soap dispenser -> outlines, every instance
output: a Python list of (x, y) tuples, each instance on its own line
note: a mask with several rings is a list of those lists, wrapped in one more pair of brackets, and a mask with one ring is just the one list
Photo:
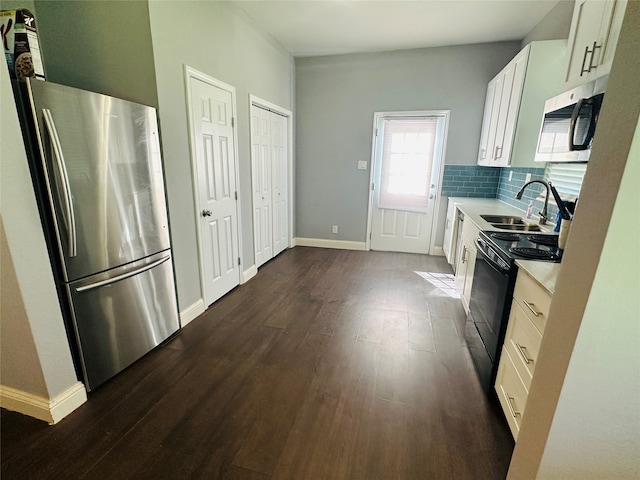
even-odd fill
[(526, 218), (531, 218), (533, 214), (533, 203), (534, 202), (530, 201), (528, 207), (526, 211)]

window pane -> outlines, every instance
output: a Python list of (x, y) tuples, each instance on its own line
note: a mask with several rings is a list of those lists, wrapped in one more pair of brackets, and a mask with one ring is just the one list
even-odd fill
[(379, 197), (379, 208), (427, 212), (429, 187), (434, 155), (437, 129), (439, 116), (428, 118), (389, 119), (384, 121), (383, 132), (381, 190)]

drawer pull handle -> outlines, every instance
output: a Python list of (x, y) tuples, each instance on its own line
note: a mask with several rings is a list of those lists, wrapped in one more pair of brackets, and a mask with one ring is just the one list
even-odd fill
[(509, 396), (505, 391), (507, 402), (507, 404), (510, 412), (513, 417), (515, 418), (519, 415), (521, 415), (521, 412), (516, 411), (514, 405), (513, 406), (514, 397)]
[(533, 314), (537, 317), (541, 315), (542, 315), (542, 313), (535, 310), (535, 304), (529, 303), (528, 302), (523, 300), (524, 303)]
[(521, 346), (519, 343), (515, 342), (515, 344), (521, 356), (527, 365), (533, 362), (534, 360), (528, 357), (526, 351), (526, 347)]

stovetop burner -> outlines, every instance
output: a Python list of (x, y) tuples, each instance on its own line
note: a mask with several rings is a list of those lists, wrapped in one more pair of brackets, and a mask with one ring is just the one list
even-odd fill
[(510, 249), (510, 252), (514, 253), (526, 258), (545, 260), (554, 260), (558, 259), (558, 255), (550, 251), (546, 250), (542, 250), (537, 248), (521, 247), (515, 247)]
[(526, 237), (529, 241), (534, 243), (549, 246), (558, 246), (558, 237), (554, 235), (533, 235)]
[(518, 241), (521, 239), (520, 235), (513, 233), (506, 233), (496, 232), (490, 234), (490, 237), (500, 240), (509, 241)]

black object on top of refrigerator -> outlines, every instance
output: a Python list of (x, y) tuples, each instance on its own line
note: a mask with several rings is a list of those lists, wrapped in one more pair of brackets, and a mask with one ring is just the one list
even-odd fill
[(76, 356), (87, 390), (92, 390), (131, 364), (179, 330), (179, 324), (156, 113), (154, 108), (107, 96), (49, 82), (27, 79), (19, 88), (21, 120), (34, 183), (63, 310), (67, 316), (69, 333), (77, 348)]

